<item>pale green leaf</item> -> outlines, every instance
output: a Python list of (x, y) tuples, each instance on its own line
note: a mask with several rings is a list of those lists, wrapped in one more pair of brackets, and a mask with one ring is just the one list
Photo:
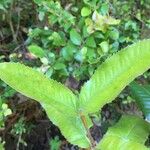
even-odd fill
[(104, 41), (99, 44), (101, 48), (103, 53), (107, 53), (109, 50), (109, 43), (106, 41)]
[(11, 109), (8, 109), (4, 111), (4, 116), (7, 116), (12, 114), (12, 113)]
[(84, 85), (81, 90), (80, 97), (80, 106), (82, 110), (86, 113), (92, 113), (97, 111), (102, 108), (105, 104), (110, 102), (115, 99), (120, 92), (135, 78), (145, 72), (150, 66), (150, 40), (144, 40), (140, 42), (139, 42), (128, 47), (115, 54), (109, 58), (96, 70), (94, 74), (88, 82), (84, 84)]
[(8, 109), (8, 105), (4, 103), (3, 105), (2, 103), (2, 109), (4, 110)]
[(81, 50), (81, 52), (84, 59), (87, 53), (87, 47), (83, 47)]
[(120, 22), (121, 21), (110, 16), (104, 15), (99, 14), (97, 11), (94, 11), (93, 15), (92, 16), (92, 20), (94, 21), (95, 25), (95, 29), (98, 30), (105, 32), (108, 26), (113, 25), (118, 25)]
[(44, 11), (40, 11), (38, 15), (40, 21), (43, 21), (45, 16), (45, 12)]
[(91, 9), (87, 7), (83, 7), (81, 10), (81, 16), (85, 17), (90, 15), (91, 13)]
[(107, 133), (104, 136), (100, 143), (97, 147), (97, 150), (150, 150), (144, 144), (148, 137), (150, 129), (149, 126), (149, 124), (140, 118), (139, 118), (135, 116), (123, 116), (119, 122), (114, 126), (108, 129)]
[(5, 7), (1, 4), (0, 5), (0, 10), (2, 10), (6, 11)]
[(26, 96), (36, 100), (40, 102), (45, 110), (46, 110), (48, 116), (53, 123), (59, 127), (62, 133), (66, 138), (69, 142), (75, 145), (79, 145), (81, 147), (85, 148), (89, 147), (89, 142), (86, 136), (86, 132), (84, 128), (78, 113), (77, 106), (76, 102), (77, 100), (76, 96), (67, 88), (61, 84), (51, 79), (50, 80), (45, 77), (45, 76), (34, 70), (21, 64), (17, 63), (1, 63), (0, 66), (0, 78), (13, 88)]
[(106, 24), (111, 25), (117, 25), (121, 22), (120, 21), (119, 19), (116, 19), (110, 16), (107, 16), (105, 22)]
[(92, 34), (94, 31), (94, 25), (93, 21), (89, 18), (87, 18), (86, 20), (85, 18), (85, 23), (87, 28), (87, 32), (90, 34)]

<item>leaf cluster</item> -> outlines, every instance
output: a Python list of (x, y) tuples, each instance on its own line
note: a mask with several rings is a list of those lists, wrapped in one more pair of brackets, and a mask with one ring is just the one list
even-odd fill
[[(59, 83), (54, 80), (46, 78), (44, 75), (30, 68), (18, 63), (0, 63), (0, 78), (16, 90), (25, 95), (40, 102), (47, 113), (52, 122), (59, 127), (62, 133), (71, 144), (77, 145), (82, 148), (88, 148), (92, 149), (95, 148), (92, 138), (89, 132), (89, 128), (90, 128), (92, 124), (90, 120), (90, 114), (95, 113), (105, 105), (115, 99), (120, 92), (136, 77), (146, 71), (150, 66), (150, 43), (149, 45), (150, 40), (144, 40), (137, 43), (127, 47), (112, 56), (108, 59), (101, 65), (99, 67), (89, 81), (84, 84), (80, 92), (79, 96), (75, 95), (72, 91), (60, 83)], [(149, 132), (149, 124), (142, 120), (137, 117), (128, 116), (130, 117), (125, 117), (113, 128), (108, 131), (104, 138), (100, 143), (100, 148), (110, 150), (116, 141), (118, 145), (117, 149), (120, 150), (121, 145), (132, 150), (134, 146), (141, 149), (147, 149), (144, 144)], [(137, 136), (140, 132), (143, 136)], [(124, 124), (124, 128), (119, 128)], [(110, 145), (106, 144), (110, 142)]]

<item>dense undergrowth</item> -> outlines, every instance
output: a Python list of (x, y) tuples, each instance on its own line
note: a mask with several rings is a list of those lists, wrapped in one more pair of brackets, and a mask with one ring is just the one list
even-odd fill
[[(138, 41), (138, 40), (148, 38), (150, 31), (150, 21), (149, 14), (150, 4), (149, 0), (134, 0), (126, 1), (110, 0), (106, 1), (100, 0), (85, 0), (81, 1), (69, 0), (70, 1), (62, 0), (51, 1), (47, 0), (0, 0), (0, 62), (10, 61), (13, 62), (20, 62), (32, 67), (45, 74), (48, 78), (52, 78), (64, 84), (77, 93), (85, 81), (87, 81), (93, 74), (95, 69), (103, 62), (114, 53), (128, 45)], [(39, 105), (34, 103), (26, 104), (26, 98), (19, 95), (12, 89), (0, 80), (0, 109), (2, 114), (0, 114), (0, 135), (4, 142), (0, 146), (6, 144), (6, 148), (10, 144), (7, 140), (6, 135), (11, 134), (15, 140), (11, 141), (17, 141), (16, 149), (32, 149), (30, 143), (27, 139), (27, 135), (36, 127), (38, 123), (33, 123), (31, 118), (32, 111), (26, 113), (26, 109), (31, 108), (35, 110), (39, 113), (38, 109), (41, 109)], [(134, 104), (134, 100), (130, 96), (130, 90), (126, 89), (118, 98), (119, 102), (114, 102), (104, 107), (102, 113), (98, 113), (93, 115), (95, 127), (91, 132), (97, 133), (93, 130), (100, 130), (100, 135), (94, 137), (98, 142), (109, 126), (114, 124), (120, 117), (120, 114), (124, 113), (141, 114)], [(57, 131), (59, 138), (51, 133), (52, 138), (48, 141), (49, 147), (54, 150), (64, 144), (64, 140), (58, 131)], [(138, 82), (144, 84), (150, 82), (150, 73), (147, 72), (139, 78)], [(16, 97), (22, 100), (16, 101)], [(7, 103), (12, 110), (8, 109)], [(10, 114), (10, 118), (6, 117)], [(38, 120), (42, 120), (40, 116)], [(42, 114), (42, 117), (47, 115)], [(150, 144), (148, 140), (147, 145)]]

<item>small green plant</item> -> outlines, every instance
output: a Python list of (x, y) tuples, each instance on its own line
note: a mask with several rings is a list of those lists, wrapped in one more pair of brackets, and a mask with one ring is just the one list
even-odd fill
[(11, 133), (18, 137), (18, 142), (17, 143), (16, 150), (19, 150), (20, 144), (24, 144), (22, 145), (27, 146), (27, 143), (23, 140), (22, 136), (24, 136), (22, 135), (26, 133), (26, 127), (24, 122), (24, 118), (20, 118), (18, 122), (16, 123), (11, 131)]
[[(11, 109), (9, 109), (7, 104), (2, 101), (1, 96), (0, 98), (0, 130), (3, 130), (5, 127), (5, 121), (7, 117), (8, 116), (12, 114), (12, 113)], [(5, 141), (2, 141), (1, 136), (0, 139), (0, 150), (4, 150), (4, 147)]]
[(54, 137), (56, 138), (50, 140), (49, 142), (50, 148), (52, 150), (59, 150), (60, 149), (61, 141), (60, 141), (58, 136)]
[(110, 128), (100, 143), (96, 144), (91, 135), (89, 129), (92, 125), (90, 115), (98, 111), (106, 104), (112, 102), (123, 89), (133, 80), (138, 76), (145, 72), (150, 66), (150, 40), (143, 40), (124, 49), (115, 54), (106, 60), (95, 72), (91, 79), (84, 84), (78, 96), (72, 93), (73, 92), (63, 85), (59, 83), (54, 80), (46, 78), (45, 76), (34, 70), (21, 64), (17, 63), (0, 63), (0, 78), (4, 81), (9, 85), (21, 93), (27, 96), (40, 102), (47, 113), (52, 122), (59, 127), (62, 133), (69, 142), (82, 148), (94, 150), (96, 149), (101, 150), (117, 150), (124, 149), (133, 150), (134, 148), (137, 150), (149, 150), (144, 144), (149, 133), (149, 124), (145, 121), (135, 116), (123, 116), (122, 118), (114, 127)]
[(120, 20), (116, 19), (109, 14), (109, 4), (98, 0), (91, 1), (82, 1), (78, 2), (78, 4), (74, 1), (62, 3), (61, 1), (35, 0), (34, 1), (37, 7), (39, 23), (44, 25), (29, 29), (28, 46), (27, 48), (30, 54), (34, 55), (36, 59), (35, 60), (39, 61), (40, 66), (36, 66), (41, 69), (45, 67), (44, 72), (47, 76), (52, 78), (58, 81), (63, 81), (70, 76), (74, 77), (77, 80), (87, 80), (93, 73), (95, 69), (106, 57), (110, 55), (114, 52), (118, 51), (120, 43), (119, 38), (119, 31), (116, 27), (120, 25)]
[(11, 109), (9, 109), (7, 104), (6, 103), (2, 103), (2, 101), (0, 98), (0, 127), (1, 129), (4, 128), (5, 125), (4, 124), (5, 121), (7, 116), (12, 114), (12, 113)]

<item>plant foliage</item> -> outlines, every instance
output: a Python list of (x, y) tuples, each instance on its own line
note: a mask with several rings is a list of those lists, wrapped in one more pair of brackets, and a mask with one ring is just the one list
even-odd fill
[(117, 124), (109, 129), (104, 137), (100, 143), (97, 147), (97, 150), (136, 150), (147, 150), (150, 149), (143, 145), (148, 137), (149, 133), (149, 124), (140, 118), (135, 116), (123, 116)]
[[(76, 96), (67, 88), (61, 84), (51, 79), (49, 79), (45, 78), (45, 76), (34, 70), (21, 64), (17, 63), (1, 63), (0, 68), (0, 73), (1, 79), (2, 79), (12, 87), (21, 93), (27, 96), (40, 102), (44, 108), (46, 110), (47, 114), (53, 123), (59, 127), (63, 134), (68, 140), (69, 141), (74, 144), (83, 147), (88, 147), (89, 143), (86, 137), (86, 133), (81, 121), (78, 115), (77, 100)], [(15, 69), (16, 71), (13, 70)]]
[(87, 113), (92, 113), (99, 110), (101, 108), (107, 103), (112, 101), (125, 87), (128, 84), (136, 77), (146, 71), (150, 66), (150, 40), (144, 40), (140, 42), (139, 42), (128, 47), (115, 54), (104, 62), (103, 64), (99, 66), (99, 67), (91, 78), (82, 88), (80, 95), (80, 100), (81, 108)]
[(13, 88), (23, 94), (27, 96), (40, 102), (46, 111), (49, 117), (55, 125), (57, 125), (70, 143), (80, 146), (82, 148), (87, 148), (92, 145), (87, 131), (90, 125), (88, 114), (96, 112), (106, 104), (110, 102), (115, 99), (118, 94), (123, 90), (123, 88), (139, 75), (146, 71), (150, 66), (150, 40), (144, 40), (126, 48), (115, 54), (104, 62), (96, 71), (92, 77), (83, 87), (80, 93), (79, 98), (63, 85), (51, 79), (46, 78), (45, 76), (34, 70), (21, 64), (17, 63), (0, 63), (0, 78)]
[(134, 82), (131, 83), (133, 84), (130, 84), (131, 93), (133, 98), (136, 100), (139, 105), (139, 106), (143, 112), (146, 118), (146, 120), (150, 122), (150, 86), (148, 85), (139, 85), (138, 83)]

